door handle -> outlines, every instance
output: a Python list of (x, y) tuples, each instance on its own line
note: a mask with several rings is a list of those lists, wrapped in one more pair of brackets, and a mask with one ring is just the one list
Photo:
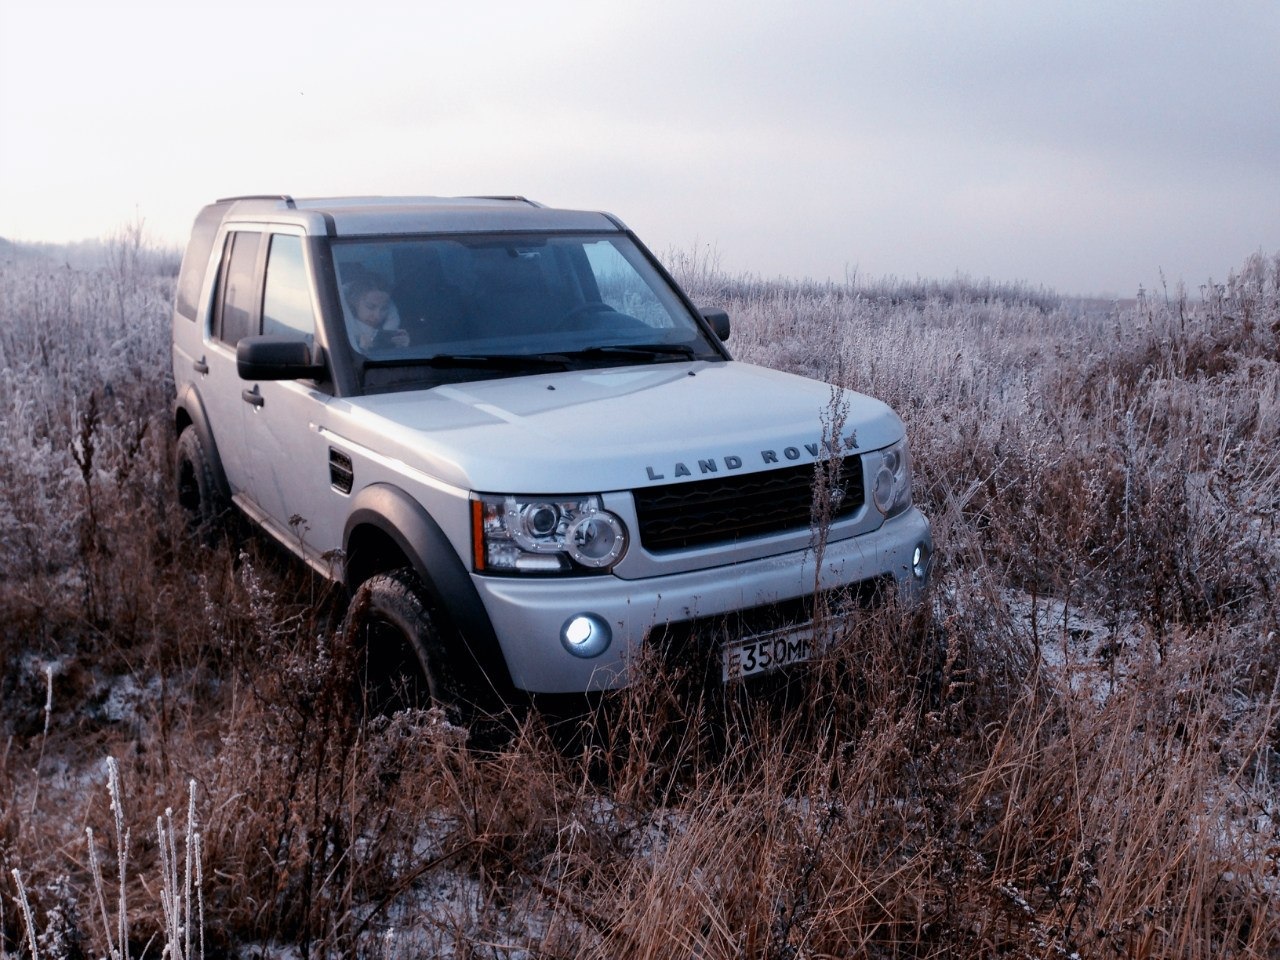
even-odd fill
[(243, 389), (241, 395), (243, 400), (255, 407), (261, 407), (264, 403), (264, 399), (257, 386), (251, 389)]
[(199, 359), (193, 361), (192, 366), (195, 371), (201, 374), (207, 374), (209, 371), (209, 367), (203, 356)]

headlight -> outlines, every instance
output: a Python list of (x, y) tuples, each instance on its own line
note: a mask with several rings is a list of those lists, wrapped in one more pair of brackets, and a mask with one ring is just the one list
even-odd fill
[(905, 439), (894, 445), (872, 453), (866, 456), (866, 468), (872, 473), (873, 481), (872, 495), (875, 506), (887, 518), (895, 516), (906, 510), (911, 505), (911, 476), (910, 459)]
[(627, 547), (627, 533), (620, 519), (602, 507), (598, 496), (554, 497), (519, 497), (511, 495), (479, 495), (472, 501), (474, 565), (477, 572), (523, 574), (607, 571), (621, 559)]

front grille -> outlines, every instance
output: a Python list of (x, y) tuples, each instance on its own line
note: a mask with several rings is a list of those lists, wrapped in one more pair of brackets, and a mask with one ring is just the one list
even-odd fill
[[(633, 491), (639, 523), (639, 541), (651, 552), (730, 542), (807, 526), (811, 523), (815, 464), (641, 489)], [(833, 487), (833, 521), (851, 515), (863, 505), (864, 495), (861, 457), (854, 455), (845, 458)]]

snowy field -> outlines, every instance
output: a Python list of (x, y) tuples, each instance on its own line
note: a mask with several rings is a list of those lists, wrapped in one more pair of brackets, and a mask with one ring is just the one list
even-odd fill
[(1125, 303), (1083, 302), (1011, 283), (864, 281), (827, 286), (723, 275), (707, 250), (666, 257), (697, 303), (728, 309), (735, 357), (820, 378), (884, 398), (908, 421), (919, 503), (935, 523), (937, 574), (927, 610), (878, 609), (841, 625), (832, 649), (784, 688), (727, 691), (655, 661), (635, 689), (595, 702), (528, 713), (502, 748), (479, 751), (432, 710), (365, 721), (353, 706), (351, 653), (338, 630), (339, 599), (265, 542), (235, 529), (213, 548), (190, 543), (176, 514), (170, 476), (168, 316), (177, 256), (150, 249), (136, 226), (96, 249), (0, 247), (0, 875), (0, 957), (688, 957), (1280, 957), (1280, 257), (1255, 256), (1218, 284), (1146, 292)]

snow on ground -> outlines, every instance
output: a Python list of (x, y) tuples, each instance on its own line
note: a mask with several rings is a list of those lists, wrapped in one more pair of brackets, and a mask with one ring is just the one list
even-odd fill
[(1072, 694), (1088, 696), (1098, 702), (1104, 701), (1124, 679), (1127, 660), (1139, 651), (1145, 641), (1141, 631), (1129, 616), (1103, 616), (1055, 598), (1032, 595), (1017, 591), (1007, 591), (1004, 597), (1016, 630), (1022, 633), (1039, 654), (1041, 664), (1064, 682)]
[[(1064, 693), (1088, 697), (1100, 706), (1129, 679), (1137, 659), (1153, 656), (1152, 641), (1131, 617), (1120, 619), (1099, 615), (1060, 600), (1010, 591), (1004, 597), (1016, 629), (1023, 631), (1039, 655), (1040, 663), (1062, 687)], [(1213, 822), (1204, 825), (1221, 839), (1220, 849), (1230, 850), (1243, 859), (1238, 877), (1252, 877), (1280, 901), (1280, 753), (1264, 740), (1242, 766), (1232, 770), (1225, 762), (1221, 780), (1213, 788), (1216, 794), (1205, 798), (1205, 810), (1217, 812)], [(1242, 711), (1250, 706), (1249, 700), (1241, 694), (1234, 694)], [(1253, 771), (1249, 776), (1238, 775), (1244, 764)], [(1237, 872), (1229, 872), (1223, 879), (1237, 879)]]

